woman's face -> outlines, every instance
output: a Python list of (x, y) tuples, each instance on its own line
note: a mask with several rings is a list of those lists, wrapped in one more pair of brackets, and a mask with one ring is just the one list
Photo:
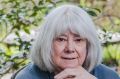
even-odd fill
[(73, 67), (75, 67), (79, 65), (82, 65), (86, 57), (87, 52), (86, 47), (87, 43), (86, 39), (82, 38), (77, 34), (73, 33), (69, 31), (65, 32), (64, 34), (62, 34), (54, 39), (53, 42), (53, 50), (52, 57), (53, 61), (55, 64), (59, 69), (63, 69)]

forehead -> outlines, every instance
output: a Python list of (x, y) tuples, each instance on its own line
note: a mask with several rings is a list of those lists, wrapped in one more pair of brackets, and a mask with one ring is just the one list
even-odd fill
[(67, 36), (71, 35), (72, 36), (79, 37), (81, 36), (77, 33), (73, 32), (69, 30), (65, 32), (58, 35), (59, 36)]
[(76, 25), (76, 27), (72, 26), (67, 27), (69, 26), (64, 27), (66, 28), (61, 28), (61, 27), (53, 30), (54, 33), (52, 34), (54, 34), (53, 37), (54, 38), (61, 36), (69, 35), (70, 34), (75, 36), (73, 37), (77, 37), (86, 38), (84, 34), (85, 34), (83, 30), (79, 28), (78, 29)]

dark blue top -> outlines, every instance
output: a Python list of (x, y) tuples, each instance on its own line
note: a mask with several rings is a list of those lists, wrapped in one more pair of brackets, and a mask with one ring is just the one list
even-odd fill
[[(19, 72), (17, 74), (15, 78), (16, 79), (54, 79), (54, 73), (52, 73), (45, 71), (41, 71), (37, 66), (33, 64), (30, 64), (27, 66)], [(106, 66), (101, 64), (102, 65), (99, 65), (93, 69), (94, 70), (90, 73), (95, 76), (99, 79), (120, 79), (120, 78), (117, 73)]]

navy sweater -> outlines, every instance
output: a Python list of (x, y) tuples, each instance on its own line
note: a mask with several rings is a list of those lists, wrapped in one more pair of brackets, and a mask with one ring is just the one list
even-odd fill
[[(28, 65), (24, 68), (21, 70), (16, 74), (14, 79), (54, 79), (54, 73), (53, 73), (42, 71), (34, 64), (30, 64)], [(106, 66), (101, 64), (102, 65), (99, 65), (93, 69), (94, 70), (90, 73), (93, 75), (97, 77), (97, 79), (120, 79), (120, 78), (117, 73)]]

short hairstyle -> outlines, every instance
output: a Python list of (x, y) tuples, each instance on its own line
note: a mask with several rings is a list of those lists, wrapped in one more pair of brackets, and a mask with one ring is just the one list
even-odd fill
[(54, 65), (55, 65), (52, 60), (51, 55), (52, 51), (53, 51), (52, 47), (53, 41), (54, 38), (62, 33), (63, 33), (68, 29), (69, 29), (74, 32), (87, 39), (88, 43), (87, 56), (85, 61), (84, 62), (83, 66), (86, 70), (90, 72), (95, 66), (101, 63), (101, 47), (100, 43), (95, 26), (91, 18), (87, 13), (86, 11), (85, 11), (81, 8), (75, 5), (69, 4), (65, 4), (63, 5), (58, 7), (52, 10), (45, 18), (44, 22), (40, 28), (39, 33), (32, 47), (31, 52), (31, 58), (34, 64), (35, 63), (41, 70), (46, 71), (54, 72), (55, 68)]

